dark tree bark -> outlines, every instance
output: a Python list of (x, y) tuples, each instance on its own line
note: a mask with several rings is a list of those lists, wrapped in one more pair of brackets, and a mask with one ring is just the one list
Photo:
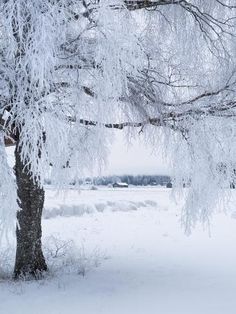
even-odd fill
[(19, 143), (18, 145), (17, 143), (15, 151), (15, 157), (16, 161), (15, 170), (18, 193), (18, 200), (20, 208), (17, 215), (18, 224), (16, 230), (17, 244), (15, 265), (14, 274), (14, 278), (17, 279), (22, 277), (27, 278), (40, 278), (43, 272), (47, 270), (47, 266), (43, 255), (41, 239), (42, 233), (41, 225), (42, 211), (43, 210), (45, 193), (43, 188), (39, 186), (37, 182), (34, 181), (30, 173), (29, 166), (25, 166), (21, 160)]

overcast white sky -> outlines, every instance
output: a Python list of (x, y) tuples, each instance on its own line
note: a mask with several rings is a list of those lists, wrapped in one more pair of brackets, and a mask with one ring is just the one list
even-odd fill
[(127, 142), (124, 137), (123, 132), (117, 131), (116, 139), (112, 147), (111, 153), (108, 159), (108, 165), (106, 170), (102, 171), (102, 175), (113, 174), (169, 174), (167, 162), (163, 158), (162, 154), (153, 153), (151, 147), (149, 148), (143, 143), (137, 140), (133, 142), (131, 146), (126, 144)]

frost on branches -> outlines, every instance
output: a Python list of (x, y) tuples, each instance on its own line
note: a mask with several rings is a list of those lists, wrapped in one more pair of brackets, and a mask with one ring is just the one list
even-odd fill
[(175, 187), (182, 187), (184, 183), (190, 186), (183, 217), (187, 229), (191, 228), (197, 220), (208, 221), (213, 209), (235, 179), (235, 86), (236, 82), (235, 65), (235, 26), (236, 8), (233, 1), (203, 0), (180, 1), (174, 0), (131, 1), (113, 0), (80, 1), (72, 0), (3, 0), (0, 5), (0, 59), (0, 105), (1, 113), (8, 112), (7, 118), (0, 128), (5, 135), (14, 137), (19, 143), (22, 161), (28, 166), (33, 177), (41, 185), (50, 171), (55, 182), (61, 182), (75, 174), (80, 177), (85, 169), (90, 169), (95, 164), (101, 165), (104, 161), (110, 140), (111, 128), (140, 130), (158, 146), (163, 145), (171, 155), (170, 162), (173, 171)]

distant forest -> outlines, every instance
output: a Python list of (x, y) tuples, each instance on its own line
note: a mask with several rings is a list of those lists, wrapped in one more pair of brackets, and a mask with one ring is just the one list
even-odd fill
[(113, 176), (98, 177), (91, 179), (92, 178), (87, 178), (85, 179), (85, 183), (90, 183), (96, 185), (107, 185), (112, 184), (118, 182), (124, 182), (130, 185), (141, 186), (154, 185), (152, 186), (159, 185), (165, 185), (171, 181), (171, 179), (169, 176), (159, 175), (125, 175), (117, 176), (113, 175)]
[[(126, 183), (129, 185), (140, 186), (145, 186), (150, 185), (154, 186), (158, 185), (165, 186), (172, 181), (170, 176), (162, 175), (111, 175), (113, 176), (93, 177), (88, 177), (74, 181), (72, 181), (68, 184), (73, 185), (79, 184), (82, 185), (86, 184), (91, 185), (108, 185), (121, 182)], [(47, 178), (44, 182), (46, 184), (51, 185), (52, 183), (51, 179)]]

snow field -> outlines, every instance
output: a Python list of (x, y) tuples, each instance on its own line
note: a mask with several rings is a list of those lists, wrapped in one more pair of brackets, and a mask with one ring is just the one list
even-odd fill
[[(230, 204), (232, 215), (217, 214), (211, 222), (211, 236), (199, 226), (189, 238), (185, 236), (180, 224), (181, 203), (177, 205), (169, 199), (170, 190), (157, 188), (133, 188), (125, 190), (102, 189), (95, 191), (69, 191), (65, 194), (57, 194), (48, 188), (43, 223), (43, 241), (50, 272), (45, 279), (37, 282), (12, 282), (5, 279), (0, 282), (0, 314), (36, 314), (40, 313), (57, 314), (98, 314), (147, 314), (235, 314), (236, 302), (235, 296), (236, 286), (236, 255), (234, 247), (236, 242), (236, 224), (234, 208), (234, 201)], [(104, 204), (104, 209), (99, 211), (96, 204)], [(84, 210), (85, 204), (94, 210)], [(62, 212), (54, 213), (59, 208)]]

